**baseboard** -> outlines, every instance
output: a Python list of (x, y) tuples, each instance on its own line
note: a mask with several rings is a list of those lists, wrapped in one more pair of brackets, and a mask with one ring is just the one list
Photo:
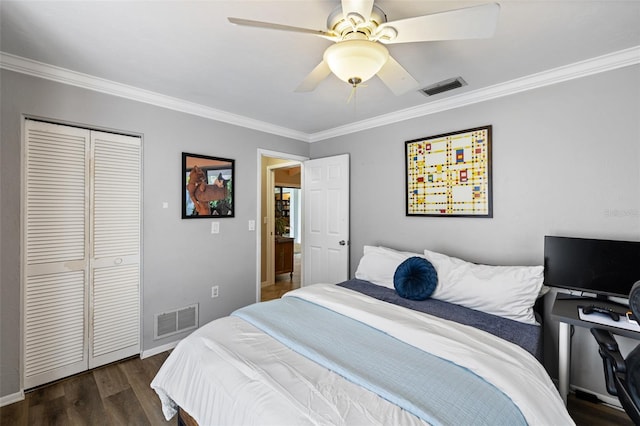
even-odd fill
[(180, 341), (181, 340), (178, 340), (174, 342), (152, 348), (151, 349), (142, 351), (139, 358), (143, 359), (174, 349)]
[(16, 393), (0, 397), (0, 407), (2, 407), (24, 400), (25, 395), (23, 391), (21, 391)]
[(612, 396), (607, 394), (601, 394), (588, 389), (577, 386), (571, 385), (569, 390), (579, 391), (595, 396), (601, 402), (611, 407), (619, 410), (624, 411), (617, 397)]
[[(614, 397), (608, 394), (603, 394), (592, 391), (592, 390), (573, 385), (569, 385), (569, 391), (580, 391), (594, 396), (598, 399), (603, 403), (612, 408), (624, 411), (617, 397)], [(555, 385), (558, 389), (558, 379), (552, 379), (552, 380)]]

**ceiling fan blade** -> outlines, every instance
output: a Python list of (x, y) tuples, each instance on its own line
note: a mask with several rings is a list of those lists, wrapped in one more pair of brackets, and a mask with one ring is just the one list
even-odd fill
[(309, 92), (314, 90), (320, 82), (326, 78), (331, 72), (331, 71), (327, 63), (323, 60), (320, 64), (315, 67), (305, 78), (302, 82), (295, 90), (295, 92)]
[(387, 61), (380, 71), (378, 71), (377, 75), (390, 90), (396, 95), (401, 95), (413, 90), (418, 89), (420, 85), (395, 59), (390, 56)]
[[(348, 19), (349, 14), (357, 14), (361, 17), (363, 22), (368, 22), (370, 18), (373, 7), (374, 1), (372, 0), (341, 0), (343, 16)], [(362, 22), (356, 22), (355, 21), (354, 26), (360, 23)]]
[(334, 41), (338, 41), (339, 39), (335, 33), (329, 32), (322, 30), (316, 30), (291, 26), (273, 23), (243, 19), (244, 18), (227, 17), (228, 21), (234, 24), (244, 26), (277, 30), (301, 33), (316, 35)]
[[(382, 37), (378, 41), (386, 44), (397, 43), (482, 38), (488, 38), (492, 37), (496, 29), (500, 7), (497, 3), (483, 5), (400, 20), (384, 23), (378, 27), (374, 36), (384, 34), (388, 32), (393, 33), (394, 28), (398, 35), (389, 41)], [(388, 26), (393, 29), (385, 30)]]

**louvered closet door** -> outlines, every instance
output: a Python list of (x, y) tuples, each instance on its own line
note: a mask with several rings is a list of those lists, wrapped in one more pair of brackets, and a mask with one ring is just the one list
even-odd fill
[(23, 322), (24, 388), (29, 388), (85, 370), (87, 366), (87, 304), (88, 300), (87, 281), (88, 264), (89, 206), (85, 201), (89, 193), (88, 171), (90, 131), (28, 120), (25, 125), (25, 144), (24, 148), (25, 172), (23, 261), (24, 317)]
[(92, 187), (93, 206), (92, 211), (91, 291), (92, 311), (90, 330), (90, 350), (89, 367), (92, 368), (139, 353), (140, 295), (140, 227), (141, 207), (140, 201), (141, 179), (141, 138), (97, 132), (93, 131), (91, 136), (93, 149), (94, 173)]
[(140, 295), (141, 139), (30, 120), (25, 120), (25, 165), (23, 282), (24, 294), (24, 331), (23, 346), (24, 368), (24, 388), (28, 389), (60, 378), (139, 353)]

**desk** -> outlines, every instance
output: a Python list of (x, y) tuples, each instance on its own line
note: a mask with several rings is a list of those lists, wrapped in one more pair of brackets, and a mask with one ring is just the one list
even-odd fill
[[(592, 304), (613, 308), (620, 312), (624, 312), (626, 309), (617, 304), (586, 297), (577, 297), (564, 294), (558, 293), (554, 302), (551, 314), (552, 319), (559, 321), (559, 340), (558, 359), (559, 363), (558, 370), (559, 392), (566, 405), (570, 381), (571, 343), (571, 325), (587, 328), (591, 328), (596, 327), (608, 330), (615, 334), (640, 340), (640, 332), (610, 326), (582, 320), (579, 318), (578, 306), (584, 306)], [(621, 321), (626, 320), (621, 317)]]

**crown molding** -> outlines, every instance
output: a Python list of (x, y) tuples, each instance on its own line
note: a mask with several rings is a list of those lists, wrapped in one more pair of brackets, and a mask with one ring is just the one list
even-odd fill
[(0, 68), (94, 91), (149, 104), (238, 126), (276, 135), (308, 142), (309, 138), (308, 134), (247, 117), (161, 94), (82, 73), (13, 55), (0, 51)]
[(560, 67), (505, 82), (484, 88), (430, 102), (425, 104), (382, 115), (309, 135), (309, 142), (314, 142), (391, 124), (470, 105), (527, 91), (620, 68), (640, 64), (640, 45), (630, 48)]
[(374, 117), (323, 131), (310, 134), (279, 126), (191, 102), (85, 74), (6, 53), (0, 51), (0, 68), (136, 101), (276, 135), (311, 143), (386, 125), (392, 124), (514, 94), (640, 63), (640, 46), (635, 46), (630, 48), (512, 80), (484, 88), (430, 102), (417, 106)]

